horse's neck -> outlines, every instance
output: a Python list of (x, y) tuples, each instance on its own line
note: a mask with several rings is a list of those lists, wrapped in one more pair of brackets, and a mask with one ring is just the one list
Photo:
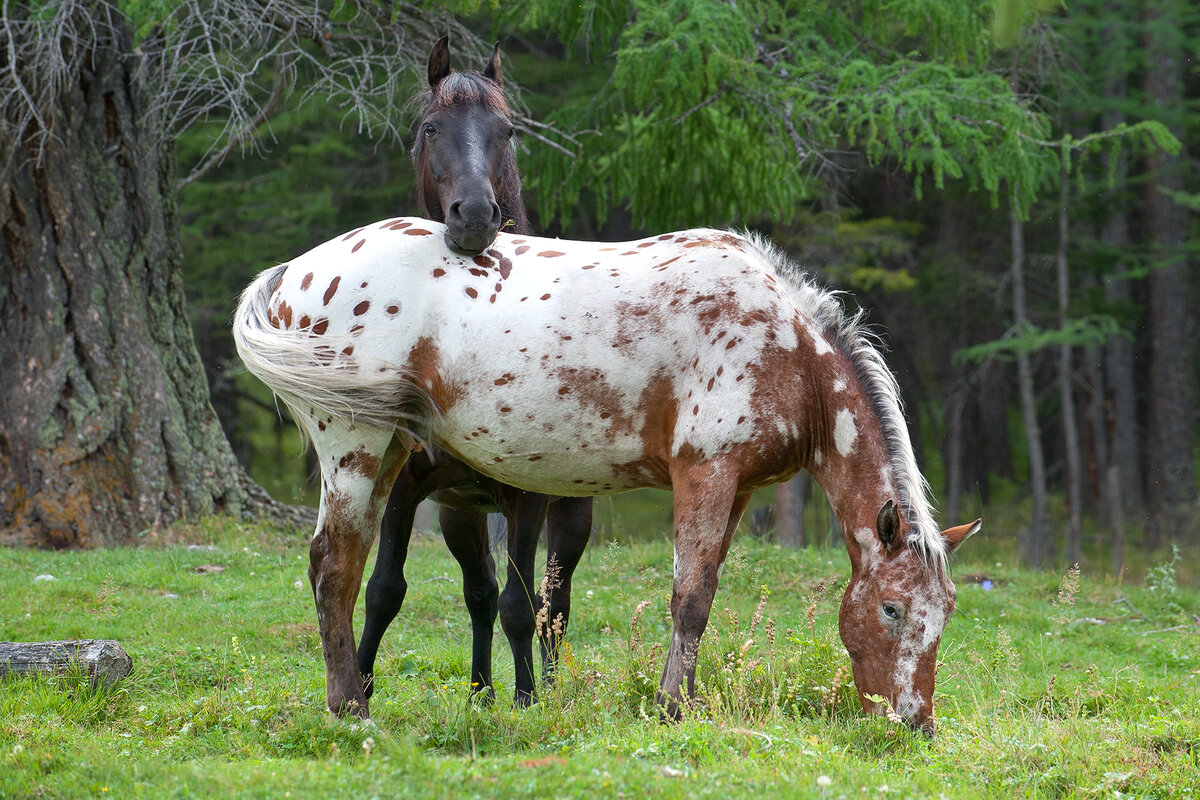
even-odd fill
[(853, 532), (864, 528), (875, 529), (878, 512), (889, 499), (898, 500), (890, 452), (874, 408), (861, 391), (853, 392), (827, 390), (818, 407), (829, 410), (824, 423), (817, 432), (807, 468), (826, 494), (849, 543)]
[[(511, 161), (505, 165), (500, 194), (496, 197), (502, 216), (502, 228), (504, 232), (523, 235), (535, 235), (529, 220), (523, 200), (521, 180), (515, 162)], [(504, 227), (512, 219), (513, 225)]]

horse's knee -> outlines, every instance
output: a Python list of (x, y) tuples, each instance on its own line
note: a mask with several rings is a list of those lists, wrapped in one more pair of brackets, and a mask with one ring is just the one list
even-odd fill
[(499, 614), (502, 626), (509, 639), (520, 636), (532, 636), (534, 631), (535, 613), (531, 597), (523, 592), (511, 591), (511, 584), (499, 597)]
[(499, 610), (499, 593), (497, 585), (494, 580), (489, 584), (474, 588), (464, 587), (464, 600), (472, 620), (485, 621), (490, 625), (495, 619)]
[(368, 614), (381, 613), (394, 616), (401, 608), (406, 596), (408, 585), (402, 574), (388, 572), (381, 574), (373, 574), (369, 580), (365, 591), (366, 609)]

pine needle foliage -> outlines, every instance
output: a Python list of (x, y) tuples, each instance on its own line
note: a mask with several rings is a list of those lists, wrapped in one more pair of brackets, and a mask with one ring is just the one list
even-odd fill
[(939, 190), (951, 179), (986, 192), (994, 204), (1010, 197), (1023, 214), (1032, 202), (1043, 179), (1058, 163), (1047, 115), (1013, 91), (1004, 76), (988, 68), (993, 47), (988, 5), (957, 0), (848, 3), (751, 0), (734, 4), (699, 0), (628, 0), (619, 14), (603, 3), (570, 4), (570, 12), (551, 0), (531, 0), (495, 11), (519, 27), (540, 29), (592, 52), (607, 42), (613, 53), (612, 78), (598, 96), (561, 106), (553, 117), (560, 127), (593, 132), (581, 136), (578, 154), (536, 152), (526, 178), (537, 191), (542, 216), (567, 219), (583, 193), (594, 193), (596, 209), (627, 205), (635, 222), (655, 229), (687, 224), (731, 224), (764, 219), (791, 220), (798, 206), (824, 195), (857, 166), (887, 164), (912, 175), (918, 199), (930, 181)]

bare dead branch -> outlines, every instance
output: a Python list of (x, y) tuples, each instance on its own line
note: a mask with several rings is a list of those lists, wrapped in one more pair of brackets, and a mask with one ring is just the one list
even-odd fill
[(1125, 605), (1132, 611), (1136, 618), (1149, 621), (1149, 618), (1141, 612), (1131, 603), (1127, 597), (1122, 596), (1113, 602), (1114, 605)]
[[(50, 18), (33, 18), (23, 5), (0, 0), (0, 165), (8, 165), (25, 141), (38, 153), (59, 122), (46, 116), (51, 101), (75, 80), (83, 63), (98, 44), (126, 48), (126, 57), (152, 97), (147, 127), (163, 145), (200, 122), (214, 127), (211, 143), (195, 165), (187, 165), (183, 185), (195, 181), (237, 148), (252, 152), (262, 147), (261, 131), (289, 95), (299, 92), (299, 102), (320, 101), (337, 110), (358, 132), (383, 140), (404, 141), (414, 114), (407, 101), (422, 84), (428, 54), (435, 40), (447, 33), (452, 39), (456, 63), (466, 69), (486, 63), (492, 49), (449, 14), (400, 2), (370, 2), (339, 4), (348, 17), (331, 20), (326, 7), (303, 0), (181, 0), (158, 25), (135, 44), (114, 0), (58, 0)], [(517, 126), (533, 140), (573, 156), (579, 143), (567, 134), (531, 119), (516, 83), (505, 81)]]

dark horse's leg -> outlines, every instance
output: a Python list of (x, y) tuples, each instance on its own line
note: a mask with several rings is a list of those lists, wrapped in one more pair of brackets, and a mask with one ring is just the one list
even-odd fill
[(493, 696), (491, 662), (493, 631), (498, 605), (498, 587), (495, 575), (495, 566), (490, 552), (487, 531), (487, 514), (477, 511), (465, 511), (443, 506), (440, 510), (439, 518), (445, 542), (462, 569), (464, 598), (472, 624), (472, 660), (471, 681), (472, 691), (481, 692), (489, 701)]
[(513, 654), (515, 675), (514, 701), (517, 706), (527, 706), (535, 700), (535, 693), (532, 654), (532, 642), (535, 631), (535, 615), (539, 602), (533, 576), (538, 540), (546, 515), (549, 497), (508, 488), (503, 498), (502, 506), (508, 521), (509, 541), (509, 557), (506, 586), (500, 597), (499, 612), (502, 626)]
[(357, 653), (357, 659), (367, 698), (373, 695), (373, 671), (379, 645), (384, 633), (399, 611), (406, 595), (407, 585), (403, 572), (411, 536), (416, 508), (427, 493), (418, 493), (418, 483), (414, 476), (413, 462), (421, 458), (418, 453), (402, 470), (391, 491), (382, 522), (376, 564), (366, 589), (364, 626)]
[(548, 540), (549, 611), (546, 620), (547, 630), (538, 631), (541, 644), (543, 664), (542, 679), (547, 686), (553, 682), (559, 655), (559, 648), (569, 620), (572, 576), (589, 542), (592, 523), (593, 500), (589, 497), (562, 498), (551, 504), (547, 512)]

